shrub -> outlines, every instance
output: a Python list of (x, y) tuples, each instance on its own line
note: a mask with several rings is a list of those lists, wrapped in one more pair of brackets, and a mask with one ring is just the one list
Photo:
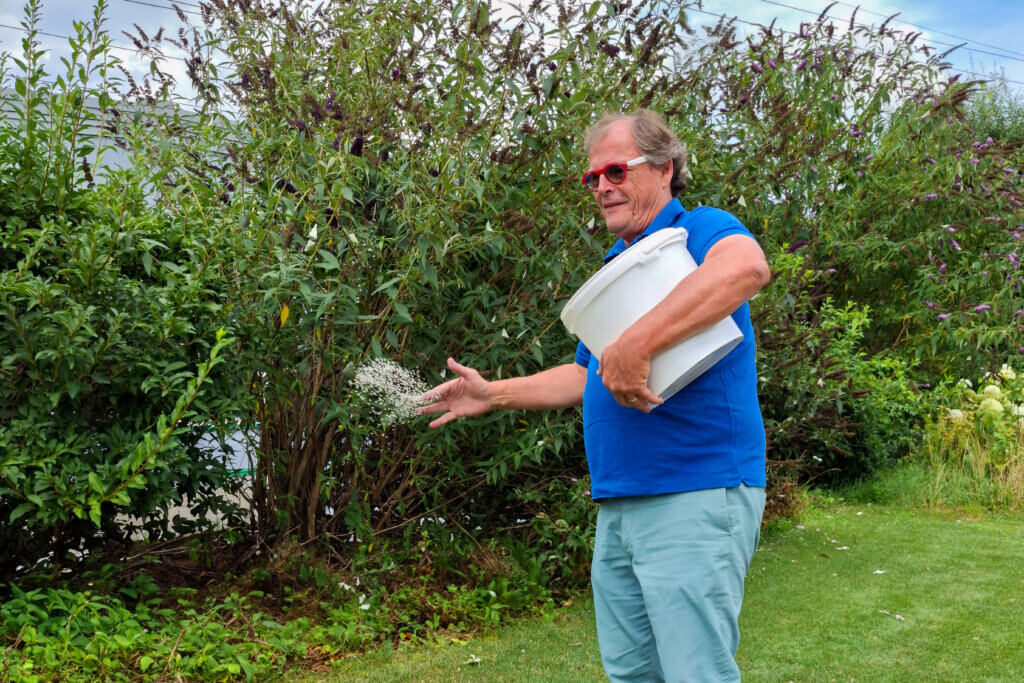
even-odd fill
[(873, 486), (876, 497), (894, 496), (894, 489), (904, 489), (899, 495), (916, 504), (944, 506), (977, 506), (1017, 510), (1024, 502), (1024, 384), (1009, 364), (1004, 364), (998, 373), (987, 373), (976, 384), (968, 379), (949, 380), (935, 390), (935, 398), (939, 406), (926, 420), (922, 441), (905, 464), (885, 472), (881, 482)]
[(977, 139), (982, 140), (992, 138), (1008, 143), (1024, 143), (1024, 98), (1019, 91), (1012, 90), (1002, 74), (993, 74), (993, 77), (967, 105), (966, 110), (968, 121)]
[[(19, 120), (0, 123), (0, 334), (0, 541), (6, 550), (0, 562), (0, 578), (47, 561), (61, 563), (105, 542), (126, 538), (130, 530), (115, 522), (116, 515), (132, 518), (154, 539), (169, 531), (168, 506), (186, 499), (199, 510), (225, 505), (210, 493), (226, 485), (224, 466), (196, 445), (211, 426), (223, 425), (237, 414), (237, 392), (213, 372), (234, 340), (224, 333), (224, 297), (209, 265), (224, 245), (216, 230), (188, 224), (147, 205), (144, 187), (128, 174), (112, 175), (97, 187), (90, 169), (111, 143), (102, 137), (100, 116), (85, 104), (89, 96), (109, 103), (109, 93), (89, 85), (113, 66), (101, 26), (102, 3), (92, 23), (78, 28), (66, 74), (55, 80), (45, 78), (43, 55), (32, 31), (26, 40), (21, 75), (12, 78), (26, 110)], [(29, 3), (26, 24), (34, 30), (39, 4)], [(197, 526), (178, 520), (177, 534)], [(0, 64), (5, 83), (9, 76), (6, 57)]]

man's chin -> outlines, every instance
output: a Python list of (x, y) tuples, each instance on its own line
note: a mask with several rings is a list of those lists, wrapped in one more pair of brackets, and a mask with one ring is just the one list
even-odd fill
[(609, 231), (617, 237), (622, 237), (629, 232), (629, 225), (615, 224), (608, 223), (606, 224)]

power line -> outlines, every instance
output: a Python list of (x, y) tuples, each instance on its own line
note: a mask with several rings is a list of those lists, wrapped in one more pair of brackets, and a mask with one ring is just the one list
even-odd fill
[[(948, 33), (900, 19), (899, 23), (960, 40), (964, 40), (969, 42), (999, 50), (1007, 53), (1014, 54), (1024, 57), (1024, 53), (1009, 50), (1000, 46), (994, 45), (971, 39), (955, 34)], [(890, 18), (890, 15), (864, 9), (850, 3), (839, 0), (834, 0), (835, 4), (838, 4), (857, 9), (862, 12), (883, 18)], [(899, 15), (891, 15), (894, 17)]]
[[(171, 10), (180, 10), (181, 12), (194, 15), (199, 16), (201, 12), (178, 8), (171, 6), (138, 0), (122, 0), (126, 2), (133, 4)], [(183, 3), (174, 3), (177, 4), (185, 4)], [(198, 7), (198, 4), (193, 6)]]
[[(957, 48), (962, 47), (966, 51), (998, 57), (1004, 59), (1012, 60), (1024, 63), (1024, 58), (1011, 56), (973, 48), (963, 47), (964, 44), (954, 44), (931, 39), (927, 42), (944, 46)], [(820, 17), (822, 13), (773, 0), (760, 0), (765, 3), (806, 13)], [(841, 18), (828, 15), (823, 15), (827, 18), (836, 21), (844, 21)], [(871, 28), (863, 24), (854, 23), (854, 25), (864, 28)], [(968, 39), (963, 39), (973, 43)]]
[[(135, 48), (131, 48), (114, 43), (110, 43), (111, 48), (138, 54), (139, 50)], [(34, 30), (38, 34), (50, 37), (71, 40), (70, 36), (45, 32), (46, 31)], [(28, 33), (29, 30), (21, 26), (14, 26), (0, 23), (0, 28), (4, 28), (16, 30)], [(186, 59), (169, 55), (161, 55), (162, 58), (171, 59), (187, 63)]]
[[(978, 73), (969, 70), (951, 66), (949, 70), (954, 72), (977, 77), (985, 81), (992, 80), (992, 76)], [(722, 19), (729, 19), (730, 17), (724, 13), (716, 13), (692, 7), (687, 7), (685, 11), (698, 13)], [(733, 14), (730, 20), (743, 24), (758, 28), (766, 28), (763, 24), (743, 19)], [(1019, 81), (1006, 78), (1001, 79), (1007, 83), (1024, 86), (1024, 81)], [(798, 34), (795, 32), (779, 28), (779, 31), (785, 34), (794, 35)]]

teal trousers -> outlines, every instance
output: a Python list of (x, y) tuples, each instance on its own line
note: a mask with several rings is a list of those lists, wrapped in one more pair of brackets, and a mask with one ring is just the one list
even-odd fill
[(765, 499), (764, 488), (741, 486), (650, 496), (601, 499), (591, 572), (599, 645), (605, 671), (610, 681), (737, 681), (741, 678), (734, 657), (739, 641), (738, 619), (742, 603), (744, 580), (758, 540)]

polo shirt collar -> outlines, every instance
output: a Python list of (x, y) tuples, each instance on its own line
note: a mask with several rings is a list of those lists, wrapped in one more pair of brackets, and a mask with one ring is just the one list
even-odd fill
[[(678, 198), (673, 198), (659, 213), (639, 236), (631, 242), (630, 246), (659, 230), (670, 227), (679, 225), (686, 212)], [(603, 262), (607, 263), (627, 249), (625, 242), (620, 237), (604, 257)]]

